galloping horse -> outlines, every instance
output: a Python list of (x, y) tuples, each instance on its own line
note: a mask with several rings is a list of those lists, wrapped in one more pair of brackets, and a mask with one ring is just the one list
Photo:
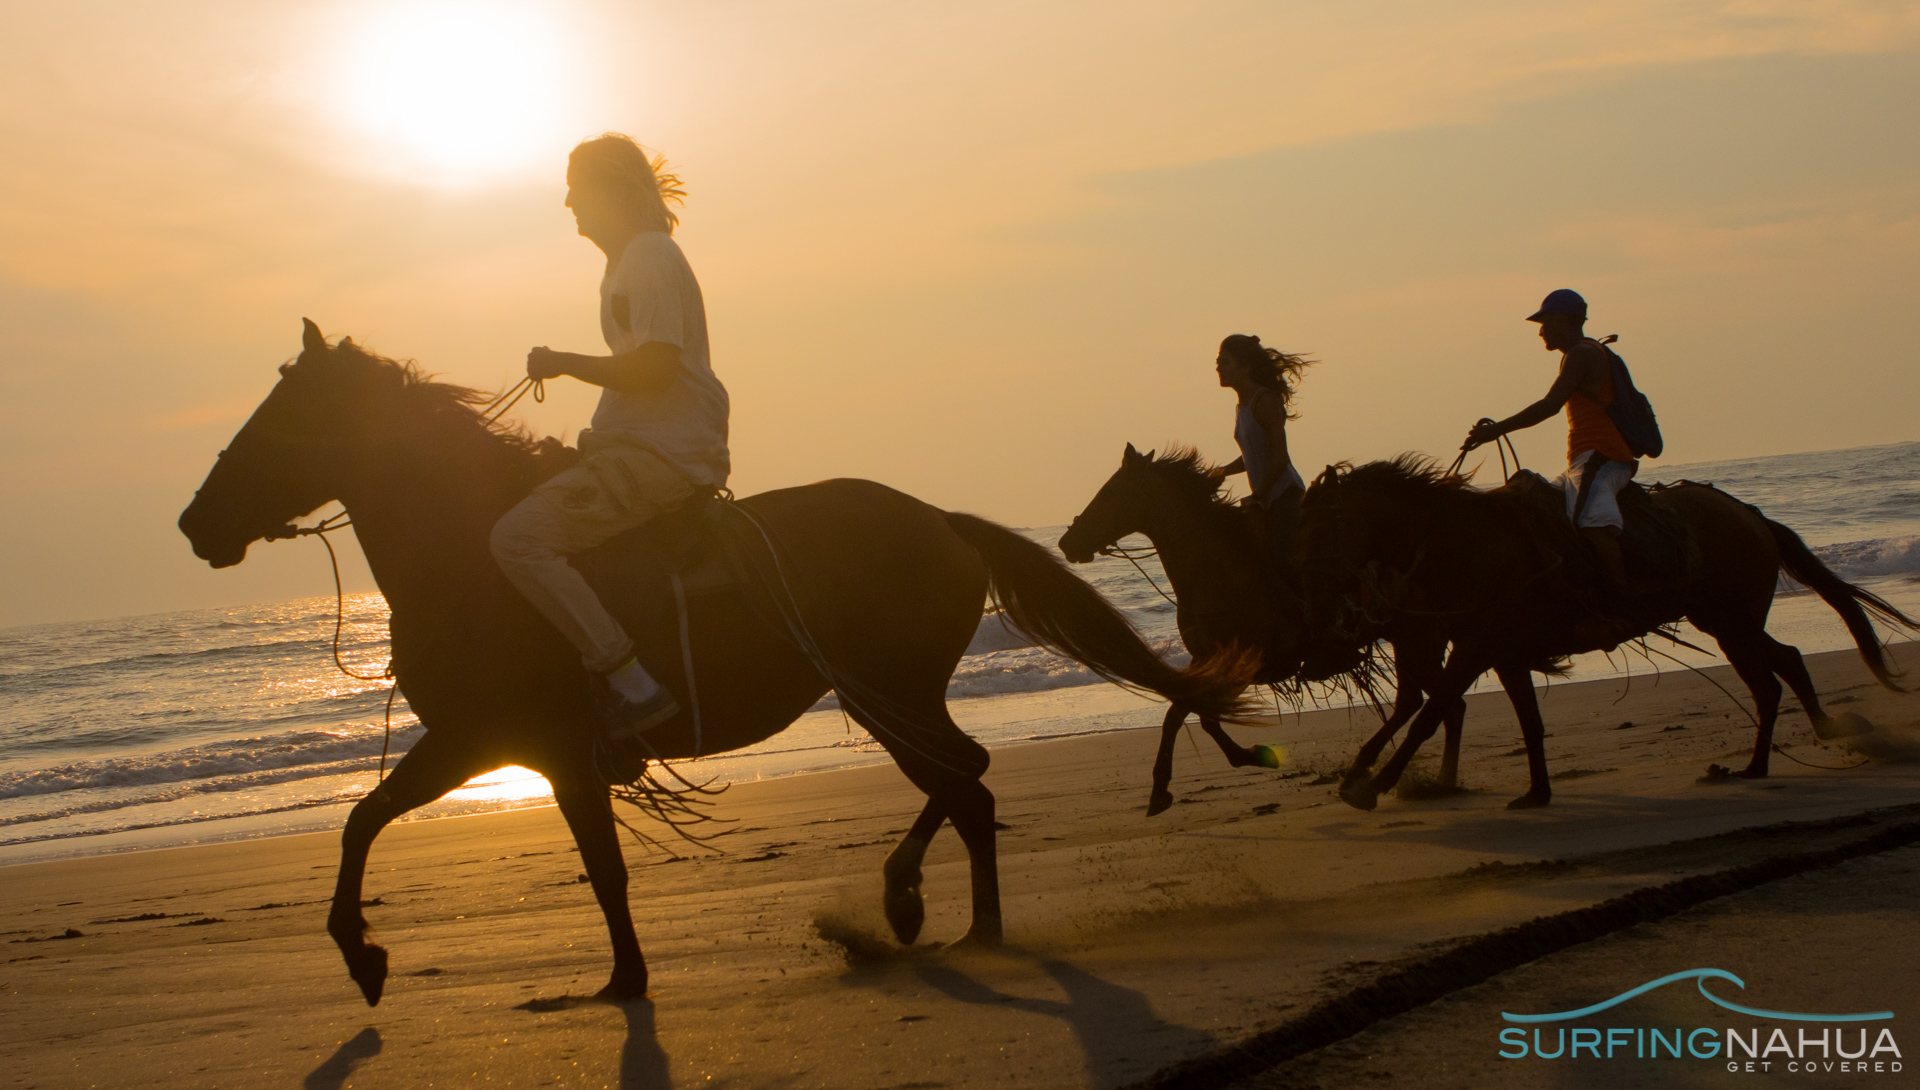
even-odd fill
[[(496, 519), (560, 466), (561, 447), (491, 423), (476, 407), (488, 399), (342, 341), (333, 346), (307, 321), (302, 351), (220, 457), (179, 523), (198, 556), (221, 568), (241, 563), (252, 541), (284, 534), (287, 523), (335, 499), (344, 505), (391, 612), (392, 672), (427, 733), (348, 817), (328, 928), (369, 1005), (379, 1002), (388, 972), (386, 950), (366, 942), (361, 889), (370, 844), (386, 824), (488, 770), (518, 763), (549, 779), (609, 928), (615, 965), (602, 997), (644, 996), (648, 974), (626, 901), (628, 878), (596, 749), (591, 688), (576, 651), (507, 584), (489, 553), (488, 534)], [(696, 694), (705, 730), (680, 720), (645, 736), (658, 759), (685, 758), (751, 745), (788, 726), (831, 688), (929, 800), (885, 865), (885, 911), (898, 938), (910, 944), (924, 921), (920, 864), (931, 838), (950, 817), (971, 861), (973, 920), (963, 942), (994, 944), (1002, 937), (992, 794), (980, 783), (989, 755), (950, 720), (944, 691), (992, 593), (1017, 629), (1103, 675), (1220, 716), (1237, 714), (1236, 683), (1165, 665), (1114, 609), (1040, 546), (984, 519), (942, 511), (871, 481), (836, 480), (756, 495), (722, 507), (727, 536), (752, 573), (731, 589), (688, 601), (682, 648), (665, 579), (626, 579), (647, 589), (608, 599), (646, 667), (690, 707)], [(617, 569), (622, 555), (617, 540), (587, 562)]]
[[(1120, 467), (1072, 523), (1057, 545), (1070, 562), (1084, 563), (1132, 533), (1150, 540), (1175, 591), (1178, 628), (1195, 661), (1220, 657), (1222, 668), (1241, 669), (1252, 683), (1281, 683), (1294, 680), (1303, 665), (1301, 590), (1290, 574), (1279, 570), (1247, 512), (1226, 501), (1221, 492), (1223, 477), (1191, 448), (1174, 448), (1164, 455), (1142, 454), (1128, 443)], [(1423, 706), (1424, 693), (1437, 679), (1447, 643), (1424, 631), (1398, 633), (1391, 641), (1397, 677), (1393, 712), (1381, 730), (1388, 738)], [(1176, 702), (1168, 710), (1154, 767), (1148, 815), (1163, 813), (1174, 801), (1169, 789), (1175, 739), (1192, 709)], [(1464, 705), (1457, 702), (1445, 714), (1447, 730), (1441, 781), (1449, 787), (1454, 782)], [(1217, 717), (1200, 713), (1201, 725), (1235, 767), (1258, 763), (1252, 752), (1226, 736)], [(1309, 663), (1319, 677), (1334, 671), (1332, 667)]]
[[(1393, 787), (1416, 749), (1435, 730), (1441, 703), (1458, 701), (1475, 678), (1496, 669), (1514, 701), (1528, 755), (1530, 789), (1508, 807), (1546, 806), (1552, 796), (1544, 758), (1543, 727), (1528, 671), (1542, 661), (1615, 646), (1629, 635), (1596, 623), (1592, 592), (1601, 575), (1563, 517), (1561, 492), (1530, 473), (1486, 492), (1414, 455), (1391, 461), (1328, 468), (1305, 496), (1301, 548), (1311, 640), (1342, 654), (1368, 647), (1400, 619), (1412, 618), (1444, 635), (1453, 647), (1432, 700), (1409, 727), (1406, 741), (1377, 774), (1367, 775), (1384, 739), (1377, 737), (1359, 754), (1339, 792), (1350, 805), (1372, 810), (1379, 793)], [(1916, 623), (1886, 601), (1833, 575), (1792, 530), (1717, 488), (1684, 482), (1652, 494), (1652, 511), (1683, 526), (1696, 560), (1662, 592), (1636, 603), (1631, 621), (1640, 634), (1683, 617), (1714, 638), (1755, 699), (1759, 722), (1752, 758), (1740, 777), (1765, 777), (1783, 678), (1815, 725), (1828, 723), (1798, 650), (1773, 639), (1764, 629), (1781, 571), (1817, 592), (1842, 617), (1871, 673), (1897, 692), (1871, 618), (1913, 629)]]

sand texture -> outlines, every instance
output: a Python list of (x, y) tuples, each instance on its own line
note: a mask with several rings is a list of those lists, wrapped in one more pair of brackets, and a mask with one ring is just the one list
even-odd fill
[[(1876, 723), (1871, 764), (1838, 772), (1775, 757), (1769, 781), (1696, 784), (1708, 763), (1744, 764), (1752, 727), (1710, 680), (1744, 692), (1725, 669), (1553, 687), (1542, 694), (1556, 798), (1546, 810), (1510, 814), (1503, 804), (1526, 787), (1514, 716), (1498, 692), (1470, 698), (1460, 794), (1421, 802), (1387, 798), (1371, 814), (1348, 809), (1316, 775), (1340, 767), (1376, 721), (1344, 710), (1285, 716), (1277, 729), (1235, 731), (1242, 740), (1284, 741), (1291, 761), (1282, 771), (1232, 769), (1203, 737), (1178, 751), (1171, 811), (1144, 816), (1155, 731), (1124, 731), (997, 750), (986, 782), (996, 793), (1009, 946), (995, 955), (939, 952), (966, 928), (967, 864), (950, 829), (928, 855), (923, 944), (901, 951), (879, 917), (880, 864), (922, 801), (891, 765), (735, 785), (717, 809), (735, 823), (718, 853), (678, 861), (630, 849), (631, 902), (652, 973), (653, 999), (620, 1007), (581, 1002), (609, 973), (608, 938), (553, 809), (395, 825), (375, 844), (366, 891), (375, 939), (391, 950), (393, 977), (379, 1008), (366, 1008), (323, 929), (337, 842), (318, 834), (5, 868), (0, 886), (0, 931), (5, 931), (5, 1087), (681, 1086), (882, 1088), (1123, 1086), (1232, 1048), (1406, 961), (1490, 931), (1781, 852), (1841, 844), (1863, 827), (1830, 819), (1878, 810), (1875, 828), (1917, 817), (1920, 764), (1899, 761), (1920, 726), (1920, 698), (1880, 690), (1851, 651), (1808, 660), (1823, 697)], [(1587, 959), (1625, 975), (1722, 950), (1717, 933), (1791, 952), (1803, 929), (1828, 937), (1817, 951), (1834, 986), (1795, 997), (1847, 1006), (1840, 980), (1878, 971), (1857, 933), (1899, 934), (1912, 957), (1913, 850), (1882, 853), (1715, 901), (1661, 923), (1575, 947), (1279, 1067), (1325, 1086), (1371, 1085), (1417, 1056), (1449, 1066), (1434, 1086), (1486, 1084), (1499, 1003), (1556, 1009), (1551, 961)], [(1806, 762), (1842, 767), (1860, 757), (1816, 739), (1800, 713), (1784, 715), (1777, 738)]]

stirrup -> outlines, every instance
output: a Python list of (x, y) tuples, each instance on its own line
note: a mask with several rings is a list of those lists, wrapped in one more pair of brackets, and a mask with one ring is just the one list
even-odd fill
[(635, 702), (610, 689), (606, 690), (602, 710), (605, 734), (614, 743), (631, 742), (680, 716), (681, 707), (672, 693), (662, 686), (654, 696), (644, 701)]

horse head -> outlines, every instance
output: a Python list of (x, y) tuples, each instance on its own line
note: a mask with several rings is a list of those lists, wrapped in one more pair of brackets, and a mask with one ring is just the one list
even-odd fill
[(1062, 536), (1057, 546), (1069, 561), (1084, 564), (1133, 533), (1151, 538), (1182, 605), (1181, 633), (1195, 659), (1223, 655), (1250, 676), (1290, 676), (1299, 660), (1299, 595), (1289, 574), (1274, 569), (1249, 513), (1222, 494), (1223, 474), (1190, 448), (1174, 447), (1163, 454), (1143, 453), (1128, 444), (1119, 467)]
[(1154, 504), (1157, 486), (1151, 470), (1154, 453), (1141, 454), (1130, 442), (1125, 449), (1121, 466), (1107, 481), (1083, 511), (1076, 517), (1058, 543), (1059, 550), (1072, 563), (1090, 563), (1099, 552), (1112, 546), (1125, 537), (1141, 531)]
[(340, 496), (342, 472), (369, 428), (377, 426), (369, 407), (391, 398), (407, 381), (406, 371), (355, 347), (348, 337), (331, 346), (314, 322), (304, 319), (303, 349), (295, 360), (279, 367), (281, 378), (228, 445), (177, 522), (198, 556), (218, 569), (241, 563), (250, 545)]

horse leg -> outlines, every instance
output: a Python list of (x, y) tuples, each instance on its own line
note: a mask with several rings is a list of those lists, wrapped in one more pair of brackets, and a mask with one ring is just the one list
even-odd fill
[(1444, 704), (1437, 700), (1428, 702), (1414, 719), (1404, 742), (1379, 773), (1367, 778), (1363, 770), (1358, 777), (1343, 782), (1338, 790), (1341, 799), (1356, 808), (1370, 811), (1376, 807), (1379, 794), (1392, 789), (1400, 777), (1415, 750), (1435, 729)]
[(1434, 665), (1439, 662), (1439, 655), (1429, 657), (1425, 644), (1392, 642), (1396, 673), (1396, 691), (1392, 711), (1382, 726), (1361, 748), (1343, 778), (1343, 791), (1347, 784), (1356, 784), (1367, 778), (1384, 747), (1405, 723), (1411, 719), (1424, 705), (1426, 687), (1440, 671)]
[(1381, 751), (1402, 726), (1423, 706), (1423, 696), (1416, 690), (1409, 695), (1404, 690), (1397, 696), (1391, 715), (1358, 752), (1343, 778), (1341, 790), (1343, 794), (1349, 785), (1359, 785), (1368, 779)]
[[(1799, 700), (1817, 734), (1823, 738), (1858, 732), (1866, 721), (1856, 713), (1843, 713), (1838, 717), (1830, 717), (1823, 709), (1800, 652), (1797, 648), (1766, 636), (1765, 641), (1774, 673), (1784, 680)], [(1846, 724), (1840, 720), (1853, 720)]]
[(1720, 645), (1729, 662), (1746, 684), (1755, 701), (1758, 725), (1753, 753), (1748, 766), (1735, 774), (1751, 780), (1768, 776), (1772, 737), (1783, 687), (1774, 675), (1773, 654), (1761, 641), (1750, 637), (1721, 640)]
[[(1420, 745), (1434, 733), (1442, 719), (1460, 703), (1461, 695), (1486, 668), (1478, 662), (1470, 662), (1456, 650), (1427, 688), (1428, 698), (1408, 728), (1407, 737), (1379, 773), (1367, 779), (1354, 778), (1342, 784), (1339, 790), (1340, 797), (1351, 805), (1367, 810), (1374, 809), (1379, 794), (1394, 787)], [(1384, 729), (1368, 744), (1384, 743)]]
[(1507, 809), (1521, 809), (1545, 806), (1550, 803), (1552, 793), (1544, 753), (1544, 726), (1531, 676), (1531, 671), (1527, 666), (1496, 666), (1496, 672), (1509, 697), (1518, 719), (1527, 753), (1530, 785), (1526, 794), (1509, 802)]
[(995, 840), (995, 797), (977, 778), (956, 783), (947, 793), (951, 799), (950, 817), (969, 854), (972, 884), (972, 921), (967, 933), (953, 945), (999, 945), (1003, 938), (1003, 924), (997, 868), (997, 848)]
[(847, 707), (848, 714), (886, 748), (904, 775), (928, 796), (927, 805), (885, 866), (888, 920), (903, 943), (916, 939), (924, 914), (920, 893), (920, 860), (943, 820), (951, 820), (968, 851), (971, 871), (973, 919), (968, 932), (959, 942), (971, 945), (998, 945), (1004, 930), (1000, 900), (994, 827), (995, 797), (979, 780), (990, 762), (986, 750), (957, 727), (945, 709), (944, 684), (935, 696), (902, 714), (900, 730), (893, 730), (859, 709)]
[(574, 837), (584, 869), (607, 924), (615, 965), (609, 982), (598, 992), (596, 997), (617, 1002), (646, 996), (649, 975), (637, 938), (628, 903), (628, 876), (607, 789), (598, 777), (589, 772), (557, 775), (552, 780), (556, 802)]
[(1445, 739), (1439, 781), (1442, 787), (1450, 791), (1458, 789), (1458, 764), (1464, 719), (1464, 701), (1457, 701), (1445, 717)]
[(911, 945), (917, 938), (926, 917), (921, 891), (923, 877), (921, 867), (927, 849), (947, 817), (945, 808), (930, 797), (918, 818), (883, 866), (885, 885), (883, 907), (890, 926), (902, 945)]
[(1241, 767), (1260, 764), (1251, 748), (1241, 746), (1227, 734), (1216, 717), (1201, 715), (1199, 719), (1202, 728), (1215, 742), (1232, 767)]
[(429, 731), (397, 764), (383, 782), (353, 807), (343, 832), (341, 860), (327, 926), (367, 1004), (375, 1007), (381, 998), (388, 973), (388, 954), (383, 947), (365, 942), (368, 925), (361, 910), (365, 866), (373, 841), (385, 826), (404, 813), (438, 799), (486, 768), (473, 752), (456, 748)]
[(1152, 772), (1152, 786), (1146, 815), (1155, 816), (1170, 808), (1174, 801), (1169, 788), (1172, 769), (1173, 753), (1179, 731), (1188, 716), (1187, 709), (1176, 703), (1170, 705), (1162, 725), (1162, 733)]

